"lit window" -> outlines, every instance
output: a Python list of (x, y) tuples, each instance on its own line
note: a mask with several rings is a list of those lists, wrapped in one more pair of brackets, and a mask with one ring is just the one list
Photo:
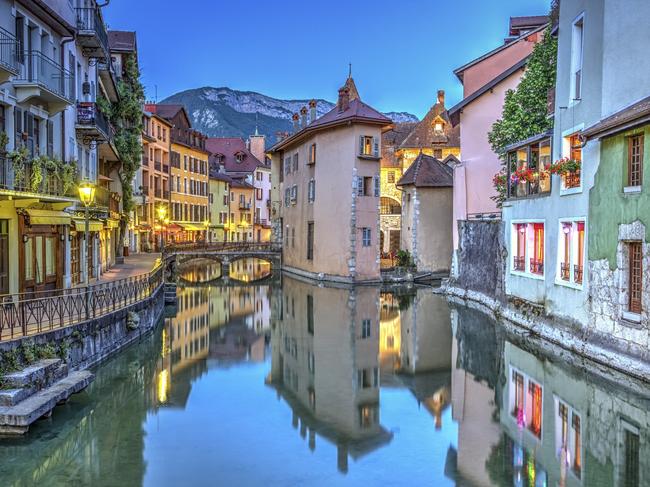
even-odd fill
[(379, 157), (379, 143), (377, 137), (367, 136), (360, 136), (359, 143), (359, 154), (363, 156)]
[(390, 183), (395, 183), (395, 171), (388, 171), (387, 176), (387, 182)]
[(530, 272), (534, 274), (543, 275), (544, 271), (544, 223), (535, 223), (532, 225), (533, 231), (533, 256), (530, 262)]
[(576, 221), (572, 222), (560, 222), (559, 254), (559, 277), (561, 281), (568, 282), (572, 282), (576, 284), (582, 284), (583, 280), (585, 239), (585, 221)]
[(315, 144), (311, 144), (309, 154), (309, 164), (315, 164), (316, 162), (316, 144), (314, 143)]

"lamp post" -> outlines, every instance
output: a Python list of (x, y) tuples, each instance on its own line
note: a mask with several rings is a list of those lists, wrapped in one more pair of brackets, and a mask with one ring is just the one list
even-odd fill
[[(204, 222), (205, 230), (205, 241), (206, 249), (208, 245), (209, 231), (209, 227), (210, 223), (209, 220), (205, 220)], [(210, 239), (211, 241), (211, 238)]]
[(167, 212), (167, 207), (161, 204), (157, 209), (157, 211), (160, 223), (160, 250), (162, 254), (164, 251), (163, 227), (166, 218)]
[(84, 283), (87, 288), (89, 284), (89, 271), (88, 260), (91, 255), (91, 251), (89, 239), (89, 207), (94, 201), (96, 188), (95, 185), (87, 181), (80, 183), (78, 190), (80, 199), (85, 208), (85, 234), (84, 238), (86, 246), (86, 253), (84, 261)]

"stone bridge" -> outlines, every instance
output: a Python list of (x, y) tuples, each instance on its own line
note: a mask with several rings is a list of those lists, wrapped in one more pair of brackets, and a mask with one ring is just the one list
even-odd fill
[(246, 258), (256, 258), (264, 260), (271, 264), (271, 271), (279, 271), (281, 267), (281, 246), (274, 243), (230, 242), (211, 244), (184, 244), (168, 246), (164, 251), (164, 256), (167, 275), (174, 273), (177, 267), (192, 260), (199, 259), (212, 260), (221, 264), (222, 276), (228, 276), (231, 263)]
[(244, 281), (224, 275), (208, 280), (197, 282), (186, 279), (179, 276), (176, 280), (179, 287), (245, 287), (264, 286), (268, 285), (272, 286), (281, 283), (281, 272), (277, 270), (272, 272), (268, 275), (261, 278), (249, 281)]

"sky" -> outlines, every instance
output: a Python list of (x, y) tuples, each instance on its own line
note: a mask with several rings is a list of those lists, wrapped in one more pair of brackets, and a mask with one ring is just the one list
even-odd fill
[(453, 74), (453, 70), (501, 44), (507, 35), (509, 16), (547, 14), (551, 0), (194, 0), (112, 0), (102, 11), (110, 30), (136, 30), (142, 76), (148, 99), (160, 101), (175, 92), (206, 86), (225, 87), (259, 92), (276, 98), (289, 99), (323, 98), (335, 102), (338, 88), (344, 83), (351, 62), (353, 76), (362, 99), (381, 111), (407, 111), (421, 118), (435, 101), (437, 89), (446, 90), (446, 106), (450, 107), (461, 99), (462, 86)]

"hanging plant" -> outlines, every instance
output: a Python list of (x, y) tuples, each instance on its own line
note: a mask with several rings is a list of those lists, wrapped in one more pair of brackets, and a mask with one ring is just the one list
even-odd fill
[(14, 185), (19, 186), (24, 183), (25, 173), (25, 165), (29, 157), (29, 152), (25, 146), (22, 146), (17, 149), (12, 151), (7, 154), (12, 162), (12, 167), (14, 175)]
[(495, 174), (493, 178), (493, 185), (497, 193), (497, 195), (491, 197), (492, 200), (497, 202), (504, 201), (506, 197), (507, 187), (507, 175), (505, 169), (501, 169), (499, 173)]
[(566, 157), (556, 161), (550, 165), (549, 170), (551, 174), (565, 175), (570, 174), (575, 174), (581, 170), (581, 161)]
[(77, 177), (77, 163), (76, 159), (71, 159), (68, 163), (62, 162), (64, 161), (59, 161), (60, 165), (58, 173), (61, 181), (62, 185), (63, 194), (68, 194), (69, 190), (75, 185)]
[(43, 161), (43, 157), (37, 157), (32, 159), (31, 170), (29, 185), (29, 189), (33, 192), (37, 192), (39, 189), (44, 178), (43, 171), (44, 167)]

